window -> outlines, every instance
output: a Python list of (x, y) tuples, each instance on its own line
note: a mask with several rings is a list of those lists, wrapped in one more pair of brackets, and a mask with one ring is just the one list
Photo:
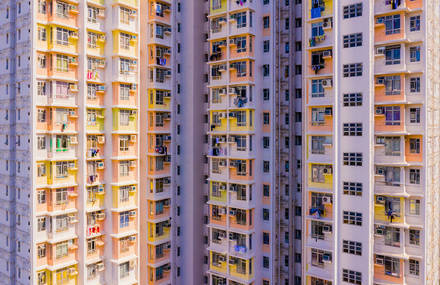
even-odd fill
[(318, 249), (312, 248), (311, 251), (311, 265), (317, 267), (323, 268), (325, 264), (324, 261), (325, 260), (330, 260), (331, 262), (331, 253), (323, 251)]
[(269, 52), (270, 46), (270, 41), (268, 40), (264, 40), (263, 43), (263, 52), (265, 53)]
[(60, 189), (56, 189), (55, 198), (56, 204), (63, 204), (67, 203), (67, 199), (68, 193), (67, 188), (62, 188)]
[(417, 246), (421, 245), (420, 244), (420, 230), (410, 229), (409, 230), (409, 244)]
[(125, 262), (119, 265), (120, 277), (121, 279), (126, 277), (129, 276), (130, 271), (130, 267), (129, 263), (131, 262), (128, 261), (126, 262)]
[(343, 190), (345, 195), (360, 196), (362, 196), (362, 183), (356, 182), (343, 182)]
[(410, 19), (410, 32), (420, 31), (420, 17), (419, 15), (417, 16), (411, 16)]
[(68, 17), (69, 5), (69, 4), (60, 1), (56, 1), (56, 12), (57, 16), (61, 17), (66, 18)]
[(62, 72), (66, 72), (68, 71), (69, 57), (65, 55), (57, 54), (56, 57), (56, 67), (57, 71)]
[(343, 223), (346, 224), (353, 225), (362, 226), (362, 213), (349, 211), (343, 211)]
[(269, 89), (265, 88), (263, 90), (263, 99), (264, 101), (268, 101), (270, 98), (270, 94), (269, 96), (270, 92), (269, 94)]
[(215, 10), (220, 9), (221, 7), (221, 2), (223, 1), (219, 0), (212, 0), (212, 9)]
[(130, 9), (124, 7), (120, 7), (120, 22), (124, 24), (129, 24), (130, 22), (130, 15), (132, 14)]
[(362, 16), (362, 3), (356, 3), (356, 4), (345, 6), (343, 8), (343, 18), (346, 19), (352, 18), (354, 17), (358, 17)]
[(385, 65), (391, 65), (400, 64), (401, 62), (401, 49), (400, 45), (396, 45), (394, 46), (389, 46), (385, 48)]
[(363, 68), (363, 64), (361, 63), (356, 63), (352, 64), (344, 64), (343, 67), (343, 76), (346, 77), (355, 77), (362, 76)]
[(409, 176), (410, 184), (420, 184), (420, 169), (409, 169)]
[(118, 227), (122, 228), (127, 227), (129, 226), (129, 222), (130, 212), (128, 211), (124, 211), (126, 212), (122, 212), (119, 214), (120, 218), (120, 226)]
[(230, 16), (233, 18), (235, 18), (235, 19), (237, 23), (237, 28), (241, 28), (246, 27), (247, 23), (247, 21), (246, 12), (239, 12), (241, 13), (237, 13)]
[(263, 161), (263, 172), (266, 173), (270, 171), (270, 165), (269, 161)]
[(270, 17), (268, 16), (264, 16), (263, 19), (263, 29), (268, 29), (270, 26)]
[(56, 32), (56, 36), (57, 44), (62, 45), (68, 45), (69, 34), (69, 30), (57, 27)]
[(236, 111), (235, 114), (236, 114), (237, 122), (237, 126), (246, 126), (246, 111)]
[(348, 94), (343, 94), (343, 102), (345, 107), (351, 107), (358, 106), (362, 106), (362, 100), (363, 102), (362, 93), (350, 93)]
[(131, 111), (129, 110), (120, 110), (119, 114), (119, 118), (120, 122), (119, 121), (120, 126), (128, 126), (129, 124)]
[(332, 173), (332, 166), (330, 165), (312, 164), (311, 166), (312, 176), (311, 178), (312, 182), (317, 183), (324, 183), (325, 181), (325, 176)]
[(121, 135), (119, 139), (119, 147), (120, 151), (128, 151), (129, 149), (130, 136), (128, 135)]
[(343, 127), (344, 136), (362, 136), (362, 123), (345, 123), (344, 122)]
[(45, 231), (46, 229), (46, 217), (38, 217), (37, 220), (37, 231), (40, 232)]
[(129, 49), (130, 45), (131, 36), (129, 34), (121, 33), (120, 34), (120, 48), (123, 49)]
[(265, 268), (269, 268), (269, 262), (270, 262), (268, 257), (267, 256), (263, 256), (263, 267)]
[(386, 16), (377, 18), (376, 22), (380, 24), (381, 23), (383, 23), (385, 26), (385, 34), (387, 35), (396, 34), (400, 33), (401, 24), (400, 23), (400, 14), (396, 14), (394, 15)]
[(420, 272), (419, 265), (419, 260), (409, 259), (409, 273), (412, 275), (419, 276)]
[(264, 112), (263, 115), (263, 124), (265, 125), (269, 125), (270, 123), (270, 114), (268, 112)]
[(362, 283), (362, 273), (360, 272), (355, 271), (346, 269), (343, 269), (343, 281), (348, 283), (353, 284), (361, 285)]
[(410, 123), (418, 123), (416, 124), (420, 123), (420, 108), (410, 108)]
[(410, 47), (410, 62), (420, 62), (421, 53), (421, 49), (420, 46), (416, 46), (414, 47)]
[(343, 164), (347, 166), (362, 166), (362, 153), (343, 153)]
[(362, 33), (356, 33), (354, 34), (344, 35), (343, 38), (343, 44), (344, 48), (346, 48), (357, 47), (362, 46), (363, 36), (362, 38)]
[(385, 116), (385, 125), (400, 125), (400, 106), (387, 106), (382, 109)]
[(332, 115), (332, 109), (331, 107), (329, 108), (312, 108), (311, 112), (312, 120), (312, 125), (316, 126), (325, 124), (325, 116)]
[(410, 153), (417, 154), (421, 153), (420, 152), (420, 139), (418, 138), (410, 138), (409, 141), (410, 149)]
[(57, 161), (56, 164), (56, 177), (59, 178), (67, 177), (68, 175), (68, 162), (66, 161)]
[(63, 242), (56, 245), (56, 257), (57, 259), (62, 258), (68, 255), (68, 242)]
[(88, 6), (87, 9), (88, 9), (87, 20), (90, 23), (96, 23), (97, 21), (97, 16), (99, 13), (99, 8), (94, 7), (92, 6)]
[(410, 92), (413, 93), (419, 93), (420, 91), (420, 77), (413, 77), (411, 78), (410, 79)]
[(323, 79), (316, 79), (311, 81), (312, 93), (311, 95), (313, 99), (314, 98), (324, 97), (325, 93), (324, 92), (324, 88), (322, 83), (323, 81)]
[(239, 53), (246, 52), (247, 48), (247, 42), (246, 37), (239, 37), (235, 38), (235, 43), (237, 47), (236, 51)]
[(355, 255), (357, 255), (361, 256), (362, 254), (362, 243), (354, 241), (347, 240), (343, 240), (343, 252)]
[(131, 161), (120, 161), (119, 168), (119, 175), (122, 176), (129, 176), (129, 168), (131, 163), (129, 162)]
[(380, 255), (376, 255), (376, 258), (375, 263), (379, 265), (384, 265), (385, 269), (385, 275), (393, 276), (396, 277), (400, 277), (400, 259), (387, 256)]
[(325, 145), (330, 145), (331, 143), (331, 137), (321, 136), (312, 136), (311, 140), (312, 146), (312, 154), (325, 154)]

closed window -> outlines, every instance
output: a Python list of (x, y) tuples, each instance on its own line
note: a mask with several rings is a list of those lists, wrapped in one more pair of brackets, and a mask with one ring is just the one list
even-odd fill
[(410, 50), (410, 62), (420, 62), (421, 58), (421, 48), (420, 46), (416, 46), (414, 47), (410, 47), (409, 52)]
[(410, 30), (411, 32), (420, 31), (420, 16), (414, 16), (410, 17)]
[(400, 45), (395, 45), (397, 46), (390, 46), (385, 48), (385, 65), (391, 65), (400, 64), (401, 62), (401, 49)]
[(386, 16), (377, 18), (376, 22), (380, 24), (381, 23), (383, 23), (385, 26), (385, 33), (386, 35), (397, 34), (401, 32), (400, 14), (396, 14), (394, 15)]
[(352, 64), (344, 64), (343, 67), (343, 76), (346, 77), (355, 77), (362, 76), (363, 68), (363, 64), (361, 63), (356, 63)]
[(420, 152), (420, 139), (418, 138), (411, 138), (409, 141), (410, 149), (410, 153), (417, 154), (421, 153)]
[(419, 93), (420, 91), (420, 77), (413, 77), (411, 78), (410, 79), (410, 92), (413, 93)]
[(419, 276), (420, 272), (420, 267), (419, 269), (420, 264), (418, 260), (410, 259), (409, 262), (409, 271), (410, 275)]
[(343, 269), (343, 281), (348, 283), (353, 284), (361, 285), (362, 283), (362, 273), (360, 272), (355, 271), (346, 269)]
[(362, 106), (362, 100), (363, 102), (362, 93), (350, 93), (348, 94), (343, 94), (343, 101), (344, 107), (351, 107), (358, 106)]
[(348, 19), (350, 18), (362, 16), (362, 3), (356, 3), (356, 4), (345, 6), (343, 8), (343, 15), (344, 19)]
[(354, 34), (344, 35), (343, 38), (343, 44), (344, 48), (346, 48), (357, 47), (362, 46), (362, 33), (356, 33)]
[(344, 123), (343, 126), (343, 135), (346, 136), (362, 136), (362, 123)]
[(361, 256), (362, 254), (362, 243), (354, 241), (347, 240), (343, 240), (343, 252), (355, 255), (357, 255)]
[(343, 220), (344, 224), (362, 226), (362, 213), (349, 211), (343, 211)]
[(358, 196), (362, 196), (362, 183), (356, 182), (343, 182), (343, 192), (345, 195)]
[(410, 169), (409, 172), (410, 184), (420, 184), (420, 169)]

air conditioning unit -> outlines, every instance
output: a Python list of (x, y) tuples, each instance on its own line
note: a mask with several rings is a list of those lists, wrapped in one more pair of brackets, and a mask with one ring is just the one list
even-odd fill
[(135, 216), (136, 215), (136, 211), (130, 211), (129, 214), (131, 216)]
[(166, 135), (168, 136), (164, 136), (164, 141), (171, 141), (171, 135)]
[(137, 11), (135, 10), (130, 10), (130, 15), (136, 15)]
[(376, 169), (376, 174), (379, 175), (383, 175), (381, 176), (385, 175), (385, 169), (381, 167), (380, 167)]
[(332, 108), (331, 107), (327, 107), (326, 109), (325, 107), (325, 115), (332, 115)]
[(331, 233), (332, 231), (331, 225), (324, 225), (322, 229), (322, 232), (325, 233)]
[(385, 197), (383, 196), (377, 196), (376, 199), (376, 203), (379, 204), (384, 204), (385, 202)]
[(221, 184), (220, 186), (220, 190), (226, 190), (227, 187), (226, 184)]
[(104, 169), (104, 161), (98, 161), (97, 164), (97, 168), (100, 169)]
[(381, 107), (377, 107), (375, 110), (376, 115), (379, 115), (384, 114), (384, 108)]
[(219, 214), (224, 215), (226, 214), (226, 208), (223, 207), (219, 209)]
[(385, 78), (383, 77), (380, 77), (376, 78), (376, 84), (379, 85), (384, 85), (385, 83)]
[(129, 191), (134, 192), (136, 191), (136, 185), (132, 185), (131, 184), (130, 189)]
[(385, 53), (386, 48), (384, 47), (377, 47), (376, 50), (376, 55), (384, 55)]
[(237, 190), (237, 185), (236, 184), (232, 184), (229, 186), (229, 190), (233, 192), (236, 192)]
[(233, 118), (236, 117), (236, 113), (234, 112), (229, 112), (229, 117)]
[(171, 178), (170, 177), (166, 177), (165, 179), (164, 177), (164, 182), (162, 183), (167, 184), (171, 184)]
[(325, 253), (327, 254), (323, 254), (322, 259), (323, 262), (326, 263), (330, 263), (332, 262), (332, 258), (330, 253)]
[(136, 110), (130, 110), (130, 116), (134, 116), (138, 113), (137, 112)]
[(102, 193), (103, 193), (105, 189), (104, 185), (99, 185), (97, 189), (97, 192)]
[(77, 144), (78, 142), (77, 137), (75, 136), (71, 136), (70, 139), (70, 143), (73, 144)]
[(97, 91), (105, 91), (105, 85), (98, 85), (97, 87)]
[(132, 235), (134, 236), (130, 236), (129, 239), (128, 237), (129, 241), (134, 242), (132, 241), (136, 241), (136, 236)]
[(331, 57), (332, 55), (332, 51), (330, 50), (326, 50), (324, 51), (323, 51), (322, 55), (324, 58), (327, 57)]
[(75, 116), (76, 114), (77, 113), (73, 110), (70, 110), (69, 113), (70, 116)]
[(331, 197), (327, 196), (323, 196), (322, 199), (322, 203), (325, 204), (331, 204)]
[(331, 167), (327, 167), (323, 169), (323, 173), (326, 174), (332, 174), (332, 168)]
[(171, 96), (171, 92), (164, 92), (163, 95), (164, 98), (170, 98)]
[(235, 216), (237, 212), (238, 211), (234, 208), (232, 208), (229, 210), (229, 214), (233, 216)]
[(136, 137), (137, 139), (136, 135), (130, 135), (130, 141), (132, 142), (136, 142)]
[(133, 160), (129, 162), (129, 167), (133, 168), (134, 167), (136, 166), (136, 161)]
[(99, 262), (101, 263), (97, 263), (96, 266), (96, 270), (101, 272), (104, 271), (105, 267), (103, 262)]
[(101, 221), (105, 219), (106, 215), (105, 217), (105, 213), (99, 213), (96, 215), (96, 219)]
[(322, 85), (324, 88), (328, 87), (326, 88), (332, 87), (332, 79), (323, 79), (322, 81)]
[(131, 84), (130, 89), (132, 90), (136, 90), (137, 88), (137, 84)]
[(219, 166), (225, 167), (226, 165), (226, 160), (220, 160), (219, 162)]
[(172, 74), (171, 70), (167, 70), (166, 75), (167, 77), (168, 75), (168, 77), (172, 75)]
[(105, 142), (105, 136), (98, 136), (98, 143), (100, 144), (104, 144)]
[(333, 22), (332, 18), (325, 18), (323, 21), (323, 28), (325, 29), (332, 28), (333, 24)]

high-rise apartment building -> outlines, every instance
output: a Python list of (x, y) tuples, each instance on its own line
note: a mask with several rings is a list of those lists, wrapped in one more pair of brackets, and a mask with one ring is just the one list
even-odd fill
[(159, 0), (0, 0), (0, 116), (0, 174), (3, 179), (0, 185), (0, 284), (149, 284), (272, 285), (295, 284), (437, 284), (439, 279), (439, 211), (436, 185), (439, 181), (439, 33), (435, 29), (440, 23), (440, 1), (414, 0), (219, 0), (197, 1)]
[(303, 203), (303, 280), (308, 284), (438, 284), (439, 227), (438, 198), (439, 156), (438, 152), (439, 76), (439, 14), (439, 2), (418, 0), (324, 1), (313, 0), (304, 2), (303, 16), (304, 22), (303, 36), (304, 40), (303, 67), (304, 102)]

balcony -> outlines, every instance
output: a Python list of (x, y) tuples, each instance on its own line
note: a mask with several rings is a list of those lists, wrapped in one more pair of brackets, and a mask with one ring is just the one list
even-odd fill
[(161, 244), (155, 245), (148, 244), (147, 246), (148, 254), (148, 263), (151, 264), (159, 264), (171, 258), (171, 244), (170, 242), (166, 242)]
[(333, 130), (333, 108), (330, 106), (321, 106), (317, 107), (310, 107), (309, 110), (308, 129), (310, 133), (314, 133), (319, 134), (327, 133), (331, 134)]
[(167, 199), (171, 198), (171, 179), (168, 175), (164, 177), (158, 178), (148, 178), (149, 184), (147, 195), (147, 199), (150, 200), (156, 200)]
[(385, 46), (377, 47), (376, 46), (375, 66), (375, 70), (374, 71), (376, 75), (388, 74), (403, 73), (421, 73), (423, 70), (423, 62), (425, 55), (421, 46), (417, 43), (411, 44), (404, 44), (397, 43), (397, 44)]
[(210, 74), (209, 81), (211, 86), (224, 86), (228, 83), (226, 74), (227, 70), (227, 66), (226, 62), (221, 64), (214, 64), (210, 65)]
[(218, 1), (221, 3), (216, 4), (215, 5), (214, 0), (210, 0), (210, 14), (216, 14), (225, 13), (227, 9), (227, 5), (228, 1), (226, 0), (222, 0)]
[(87, 162), (87, 179), (86, 183), (89, 185), (95, 185), (104, 183), (104, 176), (105, 164), (103, 160), (93, 160)]
[(313, 79), (308, 81), (309, 83), (307, 87), (307, 105), (314, 106), (326, 106), (334, 104), (334, 99), (333, 78), (320, 78), (318, 79)]
[(69, 188), (48, 189), (47, 209), (47, 211), (54, 212), (59, 212), (72, 210), (76, 209), (76, 205), (77, 201), (78, 193), (77, 189), (74, 187), (67, 187)]
[(308, 51), (308, 55), (309, 61), (307, 75), (312, 76), (318, 76), (316, 75), (323, 76), (329, 76), (333, 74), (333, 66), (332, 49), (323, 49), (321, 50)]
[(104, 31), (105, 29), (105, 19), (106, 15), (105, 4), (105, 0), (90, 0), (88, 1), (96, 5), (91, 5), (92, 9), (93, 9), (91, 15), (89, 12), (87, 19), (87, 27), (95, 31)]
[(169, 239), (170, 237), (171, 223), (170, 219), (165, 221), (157, 223), (148, 223), (148, 241), (154, 243), (159, 243)]
[[(137, 23), (138, 15), (138, 11), (139, 7), (134, 6), (124, 3), (118, 3), (123, 7), (129, 10), (113, 9), (112, 12), (112, 18), (113, 30), (119, 30), (128, 31), (132, 33), (137, 33), (138, 31)], [(115, 0), (113, 1), (126, 2), (130, 1), (135, 2), (138, 0)]]
[(227, 274), (228, 270), (228, 264), (226, 255), (217, 253), (217, 252), (210, 251), (210, 267), (209, 265), (210, 270), (220, 273)]
[(327, 17), (329, 18), (325, 18), (318, 22), (313, 22), (312, 27), (310, 34), (309, 43), (309, 47), (312, 48), (318, 48), (318, 49), (322, 47), (331, 46), (334, 44), (333, 39), (334, 35), (333, 30), (333, 18), (331, 17)]
[(131, 235), (126, 237), (118, 238), (113, 238), (113, 259), (119, 259), (126, 258), (128, 257), (137, 255), (138, 251), (137, 249), (138, 245), (138, 236), (136, 235)]
[[(87, 40), (87, 48), (86, 50), (88, 55), (94, 56), (97, 57), (103, 57), (104, 55), (106, 39), (106, 35), (103, 33), (99, 33), (88, 31)], [(101, 29), (96, 29), (99, 30)]]
[(394, 103), (397, 104), (401, 103), (408, 104), (420, 104), (424, 103), (424, 99), (421, 95), (425, 90), (419, 83), (423, 76), (421, 75), (414, 75), (401, 73), (403, 74), (399, 74), (378, 76), (375, 77), (375, 104), (390, 104)]
[(333, 159), (333, 151), (332, 136), (307, 136), (308, 146), (308, 161), (326, 163), (331, 163)]
[(309, 192), (308, 195), (309, 196), (308, 215), (310, 218), (322, 220), (327, 221), (333, 221), (333, 198), (331, 194), (324, 194), (316, 192)]
[(169, 199), (164, 199), (166, 200), (149, 201), (148, 204), (148, 219), (151, 221), (156, 221), (160, 220), (167, 219), (170, 217), (171, 213), (170, 209), (171, 205), (171, 200)]
[(156, 44), (168, 47), (172, 47), (172, 30), (171, 26), (154, 22), (149, 24), (149, 39), (151, 42), (151, 44)]
[(253, 168), (254, 170), (254, 160), (250, 159), (236, 159), (232, 160), (232, 158), (229, 162), (229, 177), (231, 180), (240, 181), (252, 181), (254, 178), (254, 174), (252, 170)]
[(405, 272), (405, 263), (403, 259), (388, 256), (380, 255), (375, 254), (374, 259), (374, 279), (375, 283), (381, 283), (385, 282), (388, 283), (392, 282), (392, 284), (405, 284), (404, 280)]
[(45, 232), (40, 233), (38, 234), (50, 241), (48, 242), (60, 241), (72, 239), (76, 236), (76, 223), (78, 222), (76, 214), (64, 214), (60, 215), (52, 216), (53, 221), (54, 219), (59, 224), (53, 223), (47, 225)]
[(332, 250), (334, 241), (333, 228), (332, 224), (314, 220), (308, 220), (307, 232), (306, 241), (306, 246), (310, 247), (317, 248), (324, 250)]
[(333, 279), (333, 267), (334, 269), (332, 252), (315, 248), (307, 248), (305, 253), (306, 257), (306, 269), (307, 267), (306, 274), (314, 276), (319, 276), (324, 279), (331, 280)]
[(163, 90), (149, 89), (149, 102), (148, 107), (150, 110), (161, 111), (165, 111), (170, 112), (171, 110), (171, 92), (166, 90)]
[[(56, 280), (57, 276), (61, 276), (59, 277), (62, 278), (63, 285), (77, 285), (78, 269), (76, 265), (73, 266), (65, 267), (57, 270), (51, 271), (47, 270), (46, 272), (50, 279), (48, 280)], [(56, 284), (59, 282), (55, 283)]]
[[(137, 257), (132, 257), (127, 261), (121, 261), (113, 263), (112, 264), (112, 268), (108, 271), (113, 273), (112, 274), (112, 280), (114, 280), (114, 283), (119, 284), (137, 284), (140, 282), (137, 280), (138, 272), (138, 261)], [(120, 0), (114, 0), (117, 1), (122, 1)]]
[(113, 0), (113, 3), (114, 5), (127, 6), (134, 8), (137, 8), (139, 4), (137, 0)]
[(113, 149), (112, 156), (115, 158), (131, 157), (135, 157), (138, 155), (137, 150), (137, 140), (138, 136), (133, 134), (131, 135), (117, 135), (115, 134), (112, 136), (113, 140)]
[(104, 207), (105, 190), (105, 186), (106, 185), (102, 184), (100, 185), (88, 186), (87, 189), (87, 195), (86, 206), (87, 210), (98, 210)]
[(113, 131), (132, 132), (137, 132), (137, 110), (130, 109), (114, 108), (113, 111)]
[[(78, 21), (78, 16), (79, 12), (78, 5), (68, 4), (66, 2), (56, 1), (55, 5), (48, 5), (47, 8), (48, 8), (47, 21), (57, 25), (63, 25), (72, 27), (76, 27), (78, 24), (77, 19)], [(60, 10), (58, 7), (58, 5), (64, 6)], [(45, 15), (38, 13), (39, 17)]]
[(210, 201), (215, 202), (226, 203), (227, 201), (227, 184), (223, 182), (210, 181), (210, 197), (209, 195)]
[(254, 260), (253, 258), (249, 259), (243, 259), (229, 256), (229, 274), (234, 277), (238, 278), (242, 280), (249, 281), (254, 277), (255, 268), (254, 264)]
[(138, 69), (137, 60), (133, 59), (123, 58), (114, 58), (113, 61), (113, 71), (112, 78), (113, 76), (113, 81), (123, 82), (127, 84), (131, 84), (132, 85), (137, 83), (138, 71)]
[(148, 46), (149, 57), (148, 58), (148, 64), (150, 65), (154, 65), (163, 67), (170, 68), (172, 67), (171, 62), (171, 48), (154, 44), (152, 44)]
[(68, 29), (57, 27), (52, 27), (48, 29), (51, 29), (52, 34), (56, 34), (57, 32), (61, 32), (66, 34), (66, 37), (62, 40), (56, 40), (58, 39), (48, 41), (48, 49), (55, 52), (71, 54), (76, 54), (78, 51), (78, 41), (79, 37), (77, 31), (73, 29)]
[(243, 0), (239, 1), (229, 1), (229, 11), (232, 12), (236, 10), (254, 10), (258, 9), (256, 3), (256, 1), (252, 0)]
[(69, 240), (58, 243), (52, 244), (47, 244), (47, 249), (48, 253), (47, 260), (47, 265), (52, 266), (61, 266), (65, 264), (71, 263), (78, 259), (77, 253), (78, 255), (78, 246), (76, 240)]
[(160, 266), (156, 268), (150, 267), (148, 267), (148, 277), (149, 275), (148, 285), (167, 284), (169, 284), (171, 277), (171, 266), (168, 262), (167, 264)]
[(397, 1), (396, 4), (388, 3), (386, 2), (388, 1), (380, 0), (376, 0), (375, 3), (374, 7), (374, 11), (375, 15), (386, 14), (394, 12), (402, 13), (403, 12), (407, 12), (411, 11), (415, 9), (419, 9), (423, 8), (423, 1), (421, 0), (401, 0), (399, 5)]
[(151, 83), (151, 87), (155, 89), (164, 90), (171, 90), (172, 88), (172, 70), (160, 67), (152, 67), (154, 68), (149, 68), (149, 82)]
[(123, 186), (112, 186), (112, 194), (113, 200), (112, 207), (116, 209), (119, 208), (132, 208), (137, 207), (138, 203), (137, 194), (138, 189), (138, 185), (125, 185)]
[[(76, 184), (76, 178), (77, 166), (75, 161), (71, 159), (71, 161), (37, 162), (37, 167), (41, 168), (40, 174), (37, 178), (37, 185), (53, 185), (57, 184), (61, 186), (64, 185), (68, 186)], [(47, 172), (42, 170), (43, 168), (48, 170)]]
[(150, 12), (148, 18), (151, 21), (156, 21), (168, 24), (171, 24), (171, 7), (166, 1), (162, 1), (156, 2), (150, 1)]
[(229, 58), (233, 60), (234, 59), (249, 58), (253, 58), (254, 56), (254, 52), (253, 47), (255, 47), (255, 41), (253, 36), (249, 35), (243, 35), (245, 36), (233, 37), (235, 38), (230, 38), (229, 43)]
[(231, 62), (229, 64), (229, 79), (231, 84), (238, 83), (246, 82), (250, 83), (254, 82), (254, 78), (255, 70), (254, 71), (255, 62), (251, 60), (243, 60), (239, 61)]
[(222, 207), (215, 205), (209, 205), (210, 211), (210, 223), (211, 225), (215, 225), (223, 227), (226, 227), (227, 212), (227, 208), (226, 207)]
[(245, 209), (233, 208), (229, 208), (228, 215), (229, 221), (229, 225), (232, 229), (236, 229), (246, 231), (253, 230), (254, 226), (252, 221), (255, 221), (254, 213), (254, 209)]
[(112, 212), (112, 217), (113, 227), (112, 225), (113, 234), (117, 235), (137, 232), (138, 215), (138, 211), (136, 210), (129, 210), (131, 211), (117, 212)]
[(315, 163), (310, 163), (308, 167), (308, 186), (312, 188), (325, 189), (332, 189), (333, 185), (333, 173), (332, 175), (333, 168), (331, 164)]
[(422, 123), (424, 119), (420, 115), (418, 106), (389, 105), (384, 105), (376, 107), (375, 114), (375, 130), (376, 134), (422, 134), (423, 132)]
[(215, 181), (225, 181), (227, 177), (228, 170), (227, 163), (227, 159), (221, 159), (212, 157), (210, 158), (209, 159), (210, 179), (214, 180)]
[(170, 133), (171, 131), (171, 118), (170, 113), (166, 112), (158, 112), (150, 111), (152, 112), (148, 112), (148, 131), (156, 132), (160, 132), (166, 134)]
[(168, 155), (164, 156), (148, 156), (148, 160), (149, 166), (148, 171), (148, 175), (157, 176), (167, 176), (171, 174), (171, 155)]
[(112, 162), (113, 172), (113, 182), (116, 183), (130, 183), (134, 181), (137, 181), (138, 177), (137, 170), (138, 164), (137, 160), (131, 159), (129, 160), (115, 160)]
[(251, 34), (256, 35), (255, 24), (254, 22), (251, 26), (250, 20), (254, 18), (256, 18), (255, 13), (255, 12), (250, 10), (246, 10), (241, 12), (233, 14), (229, 14), (229, 35), (232, 36), (243, 34)]
[(310, 12), (309, 15), (309, 20), (312, 19), (317, 19), (332, 16), (333, 10), (333, 1), (331, 0), (325, 0), (321, 1), (316, 1), (319, 3), (316, 3), (308, 2), (310, 6), (308, 8)]
[(226, 15), (222, 15), (224, 16), (210, 18), (210, 39), (223, 39), (227, 37), (227, 24), (228, 24), (227, 20)]
[(229, 131), (234, 132), (246, 131), (249, 132), (254, 131), (254, 126), (253, 122), (255, 122), (254, 113), (254, 111), (250, 109), (231, 109), (230, 108), (229, 113), (227, 113), (229, 121)]
[(86, 125), (87, 123), (86, 130), (89, 131), (95, 131), (99, 132), (104, 130), (104, 118), (105, 110), (96, 108), (88, 108), (86, 112), (87, 112), (87, 118)]

